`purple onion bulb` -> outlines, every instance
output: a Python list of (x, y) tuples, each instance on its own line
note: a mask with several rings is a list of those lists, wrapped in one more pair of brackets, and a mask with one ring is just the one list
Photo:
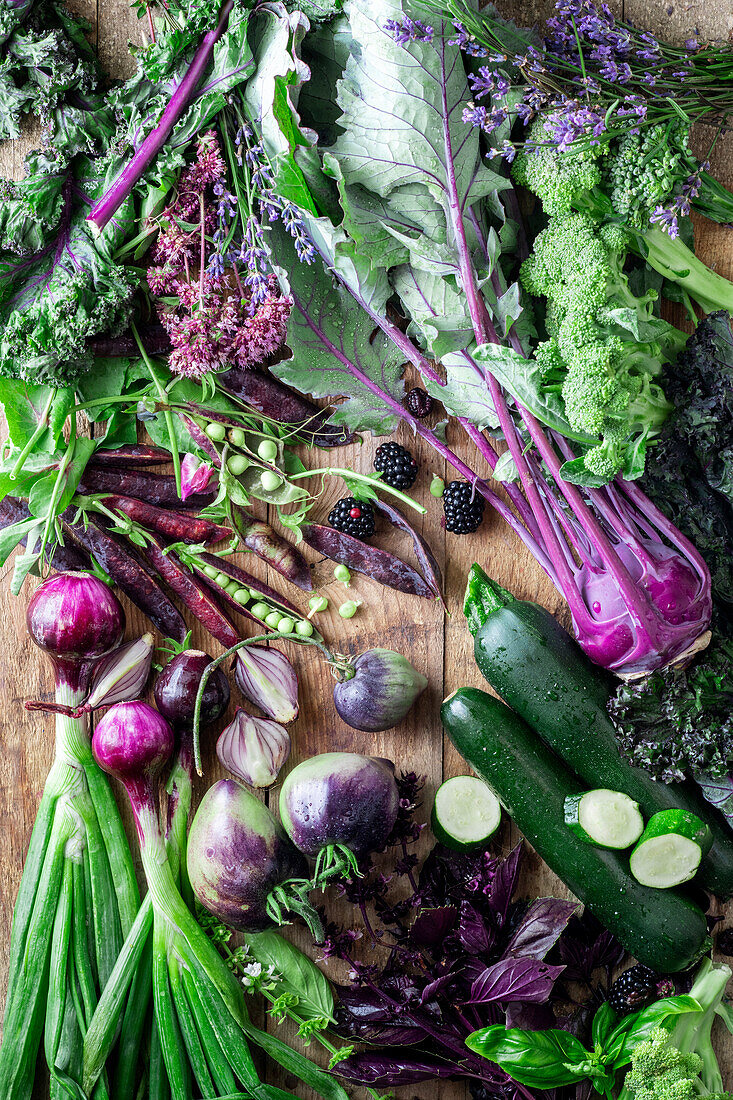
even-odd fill
[(110, 652), (120, 644), (125, 628), (125, 614), (121, 604), (110, 587), (94, 576), (83, 572), (70, 571), (55, 575), (44, 582), (34, 593), (28, 605), (26, 619), (28, 631), (35, 644), (50, 656), (57, 669), (57, 683), (65, 682), (78, 691), (90, 669), (90, 663)]
[(175, 742), (173, 730), (169, 722), (147, 703), (137, 700), (117, 704), (109, 709), (95, 726), (92, 742), (93, 753), (100, 767), (124, 784), (135, 810), (153, 800), (154, 784), (173, 752)]

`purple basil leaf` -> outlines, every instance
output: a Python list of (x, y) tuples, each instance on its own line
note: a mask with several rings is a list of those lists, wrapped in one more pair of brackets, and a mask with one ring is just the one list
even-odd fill
[(410, 938), (413, 943), (419, 946), (433, 947), (441, 944), (445, 937), (452, 929), (455, 924), (457, 916), (456, 909), (450, 905), (441, 907), (421, 909), (411, 929)]
[(423, 990), (421, 996), (421, 1004), (427, 1004), (432, 999), (448, 987), (452, 983), (457, 979), (453, 973), (449, 973), (438, 978), (429, 983)]
[(357, 1032), (351, 1032), (349, 1037), (375, 1045), (394, 1046), (413, 1046), (424, 1041), (427, 1037), (426, 1031), (417, 1024), (413, 1025), (407, 1023), (403, 1024), (385, 1024), (359, 1028)]
[(558, 940), (567, 926), (570, 919), (578, 910), (578, 903), (570, 902), (550, 897), (537, 899), (528, 908), (519, 924), (515, 929), (504, 951), (503, 957), (527, 957), (542, 960)]
[(480, 913), (469, 902), (462, 902), (460, 911), (459, 936), (461, 945), (469, 955), (482, 955), (487, 953), (491, 948), (494, 938), (494, 933)]
[(530, 959), (504, 959), (486, 968), (480, 976), (473, 982), (469, 1004), (484, 1004), (498, 1002), (520, 1001), (542, 1003), (548, 999), (555, 981), (564, 970), (563, 966), (551, 966), (538, 960)]
[(384, 997), (379, 991), (359, 986), (339, 986), (333, 986), (338, 995), (339, 1017), (349, 1017), (355, 1024), (368, 1023), (380, 1023), (390, 1021), (395, 1011), (388, 998)]
[(489, 896), (489, 902), (496, 915), (499, 924), (503, 927), (514, 894), (516, 889), (522, 854), (522, 846), (521, 841), (497, 868), (493, 879)]
[(386, 1056), (381, 1052), (362, 1052), (351, 1056), (337, 1064), (334, 1072), (355, 1083), (383, 1088), (454, 1076), (456, 1072), (455, 1064), (431, 1057), (427, 1055)]
[(430, 547), (424, 538), (410, 523), (407, 518), (393, 505), (376, 498), (373, 502), (374, 507), (384, 515), (392, 525), (408, 534), (412, 541), (415, 554), (424, 578), (433, 591), (437, 598), (442, 598), (442, 587), (443, 581), (440, 567)]

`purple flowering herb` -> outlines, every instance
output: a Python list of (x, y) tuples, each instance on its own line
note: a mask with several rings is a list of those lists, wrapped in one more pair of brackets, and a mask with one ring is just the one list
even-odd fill
[(398, 45), (406, 45), (412, 42), (418, 42), (431, 43), (434, 38), (434, 28), (420, 21), (406, 17), (402, 20), (389, 19), (385, 22), (384, 27)]

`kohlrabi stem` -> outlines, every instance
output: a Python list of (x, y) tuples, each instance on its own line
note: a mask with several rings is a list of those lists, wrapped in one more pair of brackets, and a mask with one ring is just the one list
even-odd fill
[(216, 27), (205, 35), (183, 79), (169, 100), (156, 127), (150, 132), (134, 155), (87, 217), (92, 229), (101, 232), (127, 198), (164, 145), (172, 130), (188, 106), (210, 61), (215, 46), (225, 30), (235, 0), (224, 0)]

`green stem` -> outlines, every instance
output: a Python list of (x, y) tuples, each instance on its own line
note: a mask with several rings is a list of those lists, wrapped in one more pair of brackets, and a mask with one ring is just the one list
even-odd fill
[(305, 471), (287, 476), (290, 481), (294, 481), (319, 475), (339, 476), (348, 481), (356, 481), (370, 485), (376, 490), (380, 490), (397, 498), (420, 514), (426, 514), (427, 509), (404, 493), (380, 479), (341, 468), (325, 467), (318, 469)]
[[(170, 408), (166, 408), (163, 413), (168, 433), (177, 494), (181, 497), (181, 465), (172, 412)], [(149, 373), (161, 401), (167, 403), (167, 395), (158, 378), (151, 360), (148, 356), (134, 322), (131, 322), (130, 328), (137, 344), (142, 359)]]
[(49, 396), (36, 428), (27, 442), (21, 451), (9, 475), (10, 480), (16, 480), (23, 467), (25, 461), (29, 454), (33, 451), (38, 440), (48, 428), (48, 423), (50, 411), (57, 392), (56, 390), (52, 390)]

